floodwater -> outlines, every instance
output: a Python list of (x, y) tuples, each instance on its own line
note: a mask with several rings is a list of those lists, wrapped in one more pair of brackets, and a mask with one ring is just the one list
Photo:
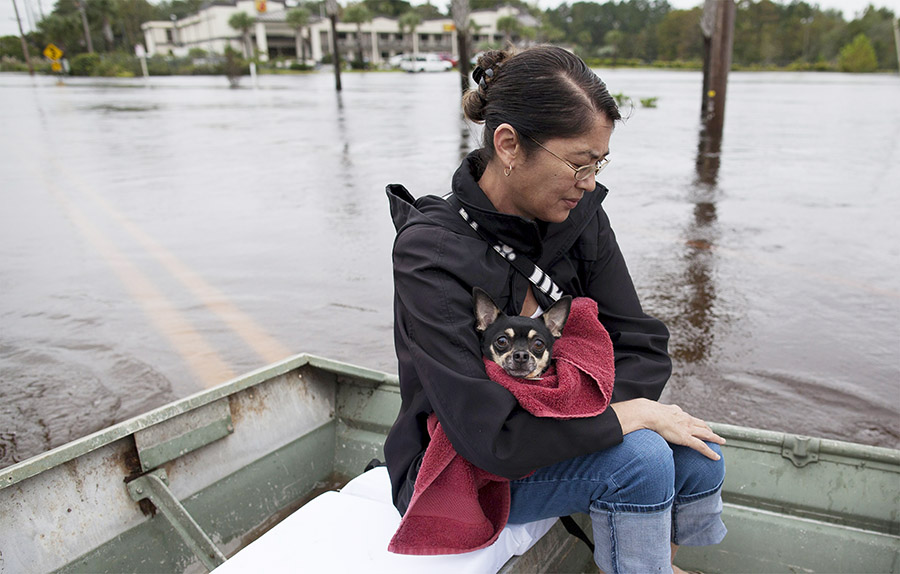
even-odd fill
[[(335, 93), (331, 75), (261, 76), (255, 89), (247, 77), (240, 89), (229, 89), (225, 78), (153, 78), (149, 81), (76, 79), (0, 75), (0, 466), (4, 466), (295, 353), (308, 352), (394, 373), (390, 250), (394, 234), (383, 186), (401, 181), (416, 195), (444, 193), (461, 157), (478, 143), (479, 131), (460, 118), (457, 75), (344, 74), (342, 94)], [(900, 448), (900, 259), (900, 78), (874, 75), (732, 73), (721, 153), (703, 151), (699, 134), (701, 75), (695, 71), (598, 70), (611, 89), (635, 99), (658, 97), (657, 108), (634, 107), (613, 136), (611, 165), (599, 179), (612, 190), (605, 204), (647, 311), (670, 324), (676, 371), (663, 398), (709, 420)]]

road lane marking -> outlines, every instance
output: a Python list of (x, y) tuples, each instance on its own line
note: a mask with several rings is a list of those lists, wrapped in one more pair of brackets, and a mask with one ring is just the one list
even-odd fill
[(237, 376), (206, 340), (174, 306), (105, 234), (101, 231), (48, 179), (44, 178), (49, 191), (62, 207), (68, 217), (116, 274), (134, 301), (138, 303), (148, 319), (158, 332), (168, 339), (175, 351), (184, 359), (194, 376), (207, 388), (214, 386)]
[(58, 171), (66, 171), (65, 177), (73, 183), (78, 190), (101, 208), (129, 234), (201, 302), (207, 308), (215, 314), (257, 354), (266, 364), (278, 361), (295, 354), (272, 336), (247, 314), (231, 303), (225, 294), (210, 284), (152, 237), (141, 229), (98, 193), (79, 176), (57, 165)]
[(247, 314), (239, 309), (218, 289), (211, 285), (153, 238), (128, 219), (97, 193), (92, 190), (81, 190), (119, 224), (197, 298), (210, 310), (222, 319), (234, 333), (240, 337), (267, 363), (279, 361), (293, 354), (290, 350), (271, 336)]

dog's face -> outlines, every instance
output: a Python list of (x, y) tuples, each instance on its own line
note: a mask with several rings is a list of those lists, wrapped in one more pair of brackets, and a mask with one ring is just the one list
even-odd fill
[(510, 375), (517, 378), (536, 379), (549, 367), (553, 344), (561, 334), (569, 313), (571, 304), (571, 297), (565, 295), (540, 317), (535, 319), (519, 316), (508, 316), (501, 311), (486, 292), (476, 287), (473, 291), (473, 297), (476, 320), (476, 328), (481, 334), (483, 355), (499, 365)]

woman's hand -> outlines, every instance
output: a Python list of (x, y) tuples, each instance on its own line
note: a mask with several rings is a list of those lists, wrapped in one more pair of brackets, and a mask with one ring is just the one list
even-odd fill
[(719, 460), (720, 456), (711, 449), (704, 441), (711, 442), (722, 445), (726, 440), (714, 433), (705, 421), (692, 416), (676, 405), (667, 405), (645, 399), (633, 399), (610, 404), (618, 417), (624, 435), (642, 428), (653, 430), (670, 443), (690, 447), (713, 460)]

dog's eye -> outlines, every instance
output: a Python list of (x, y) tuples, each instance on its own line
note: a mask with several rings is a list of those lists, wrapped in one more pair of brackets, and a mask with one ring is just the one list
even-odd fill
[(499, 350), (503, 350), (509, 347), (509, 339), (505, 336), (499, 336), (495, 341), (495, 345)]
[(543, 340), (539, 339), (535, 339), (532, 341), (531, 348), (533, 353), (538, 354), (542, 353), (546, 350), (546, 345)]

